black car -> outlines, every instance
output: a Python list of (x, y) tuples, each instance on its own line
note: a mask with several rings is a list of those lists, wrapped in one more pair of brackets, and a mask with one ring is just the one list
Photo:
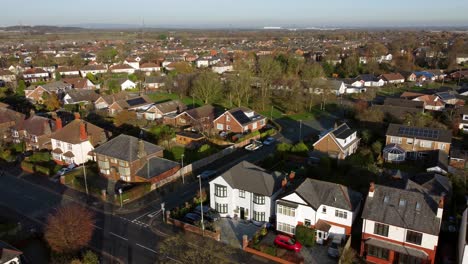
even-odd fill
[[(219, 213), (207, 206), (203, 206), (203, 214), (204, 220), (211, 222), (217, 221), (221, 218), (220, 217)], [(193, 212), (201, 217), (201, 206), (197, 206), (194, 210)]]
[(182, 221), (187, 223), (190, 224), (195, 225), (195, 222), (197, 222), (201, 220), (201, 216), (195, 213), (187, 213), (184, 217)]

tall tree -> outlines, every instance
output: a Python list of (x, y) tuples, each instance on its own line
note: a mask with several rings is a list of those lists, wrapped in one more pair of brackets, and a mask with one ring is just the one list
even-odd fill
[(316, 78), (326, 77), (322, 66), (318, 63), (307, 63), (303, 65), (301, 71), (301, 77), (303, 80), (307, 80), (310, 81)]
[(59, 108), (60, 108), (60, 102), (56, 94), (54, 93), (44, 93), (42, 97), (43, 101), (43, 104), (48, 111), (53, 111)]
[(272, 83), (275, 78), (279, 78), (281, 75), (281, 66), (273, 57), (269, 56), (261, 56), (258, 61), (258, 74), (261, 79), (260, 90), (260, 97), (262, 110), (265, 110), (265, 106), (269, 103), (270, 99), (270, 88)]
[(231, 94), (232, 94), (235, 101), (235, 103), (239, 108), (244, 102), (247, 106), (248, 104), (249, 98), (251, 94), (252, 90), (251, 86), (252, 82), (252, 77), (250, 73), (250, 72), (244, 70), (239, 73), (238, 76), (234, 77), (229, 83), (229, 90)]
[(209, 71), (204, 71), (198, 75), (194, 81), (193, 94), (196, 97), (202, 100), (206, 104), (215, 101), (220, 95), (222, 91), (222, 85), (217, 74), (213, 72)]
[(72, 253), (81, 249), (87, 245), (91, 239), (94, 228), (93, 224), (94, 224), (93, 214), (87, 209), (81, 206), (75, 204), (71, 204), (59, 208), (56, 213), (49, 216), (47, 220), (45, 231), (45, 238), (52, 250), (59, 253)]

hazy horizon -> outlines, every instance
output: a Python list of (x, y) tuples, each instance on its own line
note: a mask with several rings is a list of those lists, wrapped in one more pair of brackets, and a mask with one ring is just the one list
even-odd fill
[(376, 0), (357, 0), (353, 1), (339, 0), (333, 0), (317, 3), (313, 1), (297, 0), (283, 1), (273, 0), (269, 1), (265, 0), (250, 1), (242, 0), (202, 0), (195, 2), (187, 0), (181, 0), (172, 2), (144, 0), (129, 1), (117, 0), (111, 1), (107, 0), (97, 1), (85, 0), (67, 3), (57, 0), (47, 0), (37, 1), (27, 0), (22, 9), (17, 12), (8, 12), (8, 10), (17, 10), (18, 6), (16, 2), (7, 2), (2, 4), (4, 12), (0, 18), (0, 26), (29, 25), (77, 26), (82, 25), (120, 25), (140, 27), (221, 28), (259, 28), (267, 26), (296, 27), (392, 27), (453, 27), (468, 26), (468, 17), (465, 13), (468, 8), (468, 1), (450, 0), (445, 1), (442, 7), (432, 0), (424, 1), (418, 0), (412, 1), (394, 0), (391, 5)]

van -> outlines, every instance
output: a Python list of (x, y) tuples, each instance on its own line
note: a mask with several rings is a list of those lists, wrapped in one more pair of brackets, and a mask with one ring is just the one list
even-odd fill
[(338, 258), (340, 257), (340, 253), (339, 250), (342, 244), (343, 240), (341, 236), (337, 235), (336, 234), (333, 238), (333, 239), (328, 248), (328, 256), (332, 257), (333, 258)]

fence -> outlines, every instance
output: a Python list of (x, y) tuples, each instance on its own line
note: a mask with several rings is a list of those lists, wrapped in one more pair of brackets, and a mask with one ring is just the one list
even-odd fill
[(350, 235), (342, 251), (342, 253), (338, 263), (340, 264), (345, 261), (346, 255), (347, 257), (346, 251), (350, 250), (351, 244), (351, 237)]
[(181, 228), (186, 231), (207, 237), (213, 239), (217, 241), (220, 241), (221, 232), (218, 230), (214, 232), (208, 230), (204, 230), (204, 231), (200, 228), (196, 226), (185, 223), (176, 219), (171, 218), (170, 211), (166, 211), (166, 221), (167, 223), (178, 227)]

